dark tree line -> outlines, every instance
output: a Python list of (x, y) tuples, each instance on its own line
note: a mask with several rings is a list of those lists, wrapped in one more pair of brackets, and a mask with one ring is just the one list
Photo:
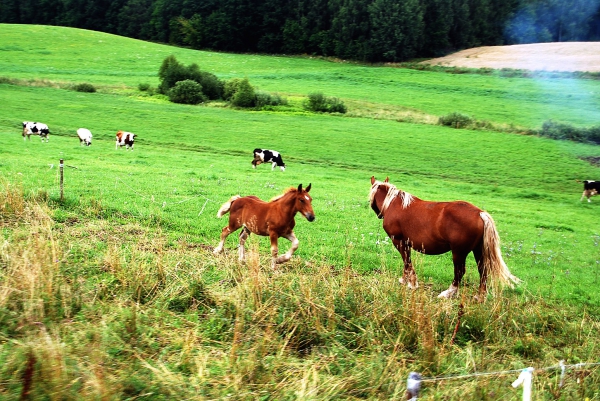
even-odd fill
[(600, 0), (0, 0), (0, 23), (61, 25), (96, 30), (135, 38), (213, 50), (286, 54), (310, 54), (373, 62), (401, 61), (417, 57), (439, 56), (452, 51), (476, 46), (561, 41), (587, 41), (600, 40)]

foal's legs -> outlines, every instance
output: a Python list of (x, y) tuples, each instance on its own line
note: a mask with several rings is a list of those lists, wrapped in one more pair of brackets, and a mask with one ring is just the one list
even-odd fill
[(275, 268), (276, 264), (280, 264), (286, 262), (290, 260), (293, 254), (299, 245), (299, 241), (293, 232), (289, 234), (282, 237), (291, 241), (291, 246), (289, 250), (285, 254), (278, 257), (278, 242), (277, 244), (278, 236), (275, 232), (270, 234), (271, 244), (272, 264), (272, 268)]
[(291, 242), (291, 246), (290, 248), (285, 254), (281, 256), (276, 259), (276, 263), (282, 263), (286, 262), (290, 260), (293, 254), (297, 249), (299, 245), (299, 241), (293, 232), (291, 232), (291, 233), (283, 237), (287, 239)]
[(239, 240), (239, 249), (238, 247), (239, 261), (243, 262), (245, 258), (245, 250), (244, 245), (247, 239), (250, 234), (250, 231), (245, 227), (244, 226), (241, 232), (240, 231)]
[(454, 277), (453, 281), (449, 288), (438, 295), (438, 298), (450, 298), (457, 294), (460, 283), (465, 273), (466, 257), (468, 253), (453, 251)]
[(218, 245), (213, 251), (214, 254), (218, 254), (222, 252), (224, 247), (225, 240), (227, 236), (239, 229), (242, 226), (237, 224), (230, 219), (229, 225), (224, 227), (222, 230), (221, 237), (220, 241)]
[(418, 288), (418, 279), (411, 260), (411, 247), (404, 241), (392, 239), (394, 245), (402, 256), (404, 264), (403, 276), (399, 280), (401, 284), (407, 284), (410, 289), (414, 289)]

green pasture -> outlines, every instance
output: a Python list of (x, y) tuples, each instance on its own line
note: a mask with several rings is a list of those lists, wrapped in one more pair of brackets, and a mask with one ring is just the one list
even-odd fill
[[(598, 306), (600, 299), (591, 288), (598, 283), (598, 231), (591, 216), (596, 204), (579, 203), (581, 184), (575, 180), (594, 176), (596, 169), (575, 156), (593, 151), (593, 147), (519, 135), (400, 123), (391, 121), (320, 115), (287, 115), (150, 102), (112, 94), (83, 94), (67, 90), (1, 85), (0, 100), (3, 104), (1, 146), (8, 154), (0, 163), (4, 176), (32, 191), (46, 191), (57, 199), (57, 167), (60, 157), (72, 168), (66, 167), (65, 191), (67, 199), (85, 203), (95, 200), (114, 213), (126, 212), (133, 218), (161, 221), (175, 240), (181, 236), (214, 247), (224, 221), (215, 218), (217, 208), (233, 194), (256, 195), (268, 200), (290, 186), (312, 183), (317, 222), (311, 224), (300, 218), (297, 229), (301, 244), (297, 254), (301, 259), (326, 261), (340, 268), (349, 263), (357, 270), (367, 272), (384, 265), (397, 270), (401, 262), (367, 203), (371, 174), (382, 180), (388, 175), (394, 184), (424, 199), (440, 200), (465, 199), (489, 211), (496, 219), (511, 269), (526, 282), (520, 289)], [(452, 272), (450, 256), (426, 258), (423, 262), (423, 276), (435, 278), (435, 290), (442, 290), (451, 282)], [(253, 171), (250, 164), (255, 146), (281, 150), (288, 166), (286, 172), (272, 171), (266, 164)], [(35, 137), (25, 142), (20, 135), (20, 122), (35, 112), (36, 120), (48, 122), (54, 134), (47, 145)], [(113, 136), (118, 129), (134, 131), (139, 135), (135, 151), (115, 150)], [(74, 132), (83, 125), (95, 133), (92, 147), (81, 147)], [(470, 280), (477, 280), (476, 269), (471, 265)], [(236, 241), (232, 235), (227, 244), (233, 250)], [(268, 255), (268, 241), (262, 241), (263, 251)]]
[[(170, 54), (225, 79), (247, 76), (253, 85), (297, 99), (315, 90), (357, 105), (394, 106), (437, 116), (456, 111), (504, 125), (536, 128), (549, 118), (577, 125), (596, 125), (600, 111), (600, 82), (589, 80), (502, 78), (496, 75), (459, 75), (293, 57), (224, 54), (169, 47), (95, 32), (57, 27), (0, 25), (0, 78), (17, 79), (19, 84), (0, 83), (0, 192), (7, 206), (13, 193), (22, 190), (25, 202), (48, 206), (40, 212), (30, 204), (18, 213), (0, 203), (0, 269), (46, 257), (38, 240), (49, 230), (54, 273), (34, 291), (47, 306), (37, 313), (33, 296), (23, 289), (24, 311), (15, 313), (0, 290), (0, 398), (18, 399), (26, 364), (33, 352), (49, 371), (40, 370), (37, 391), (48, 399), (78, 399), (93, 396), (115, 399), (201, 399), (401, 399), (407, 371), (418, 368), (427, 375), (443, 375), (553, 363), (559, 361), (598, 362), (597, 317), (600, 310), (600, 231), (597, 225), (600, 197), (581, 203), (582, 179), (600, 179), (600, 170), (580, 158), (599, 155), (597, 146), (502, 132), (454, 129), (428, 124), (411, 124), (368, 115), (364, 118), (310, 113), (284, 107), (270, 111), (235, 110), (222, 104), (191, 106), (175, 104), (137, 90), (138, 83), (159, 84), (156, 74), (163, 58)], [(398, 283), (403, 263), (367, 202), (372, 175), (426, 200), (467, 200), (494, 216), (506, 263), (523, 284), (490, 295), (487, 306), (468, 302), (480, 279), (472, 255), (468, 259), (462, 299), (447, 301), (435, 298), (453, 278), (451, 255), (413, 257), (422, 288), (410, 293)], [(267, 200), (300, 183), (310, 184), (316, 220), (311, 223), (297, 215), (295, 232), (301, 243), (293, 259), (271, 277), (268, 239), (251, 236), (247, 244), (253, 259), (245, 266), (237, 266), (237, 234), (229, 236), (224, 257), (211, 255), (226, 220), (215, 217), (219, 207), (234, 194), (255, 195)], [(472, 382), (454, 388), (431, 384), (423, 399), (494, 399), (494, 395), (509, 397), (509, 384)], [(556, 397), (556, 376), (535, 387), (546, 399), (571, 399), (572, 394), (598, 399), (596, 370), (590, 369), (587, 388), (567, 386), (563, 398)], [(251, 169), (252, 150), (257, 147), (280, 150), (287, 167), (284, 173), (265, 165)], [(51, 127), (50, 143), (21, 137), (21, 121), (42, 121)], [(115, 149), (114, 136), (118, 129), (137, 133), (135, 150)], [(83, 81), (97, 85), (98, 93), (79, 93), (60, 86)], [(75, 131), (84, 126), (94, 134), (92, 147), (80, 146)], [(182, 291), (190, 290), (199, 301), (184, 307), (173, 305)], [(458, 304), (467, 310), (458, 337), (448, 341), (455, 327)], [(60, 201), (59, 160), (64, 159), (64, 200)], [(310, 355), (302, 348), (307, 343), (319, 350)], [(64, 374), (51, 375), (54, 360)], [(333, 327), (333, 316), (344, 316), (339, 326)], [(280, 253), (290, 244), (280, 239)], [(272, 304), (285, 306), (272, 313)]]

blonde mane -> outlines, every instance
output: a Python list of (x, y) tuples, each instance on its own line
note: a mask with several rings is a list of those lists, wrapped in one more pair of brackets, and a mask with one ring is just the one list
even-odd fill
[(270, 202), (272, 202), (280, 199), (286, 195), (291, 192), (297, 192), (298, 190), (297, 188), (293, 187), (289, 187), (281, 194), (274, 197), (270, 199)]
[(386, 182), (379, 181), (375, 181), (372, 186), (371, 190), (369, 194), (369, 201), (371, 205), (374, 200), (375, 195), (379, 186), (384, 186), (388, 188), (387, 194), (381, 207), (380, 212), (381, 216), (385, 212), (391, 203), (396, 197), (400, 196), (401, 201), (403, 209), (407, 208), (412, 202), (414, 198), (410, 193), (401, 190), (397, 188), (393, 184)]

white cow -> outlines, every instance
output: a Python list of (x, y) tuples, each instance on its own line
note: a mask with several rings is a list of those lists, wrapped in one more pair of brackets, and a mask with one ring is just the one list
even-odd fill
[(76, 131), (79, 138), (81, 146), (82, 145), (90, 146), (92, 141), (92, 135), (91, 131), (85, 128), (80, 128)]
[(23, 133), (22, 133), (24, 140), (29, 139), (31, 135), (39, 135), (43, 143), (44, 141), (48, 142), (49, 130), (48, 125), (38, 122), (32, 122), (24, 121), (23, 124)]

